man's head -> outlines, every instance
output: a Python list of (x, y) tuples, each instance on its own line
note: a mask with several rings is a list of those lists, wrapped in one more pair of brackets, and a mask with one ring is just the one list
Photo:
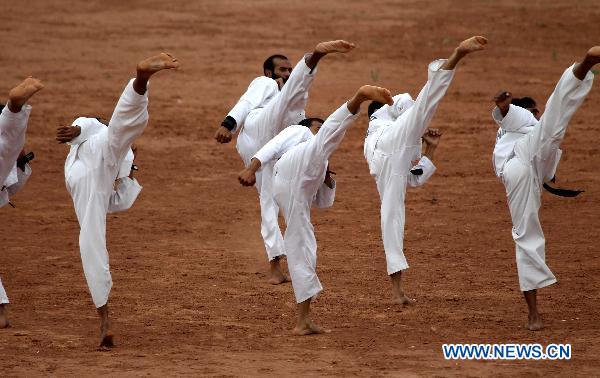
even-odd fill
[(537, 106), (535, 100), (530, 97), (523, 97), (521, 98), (514, 98), (511, 100), (511, 104), (524, 108), (528, 110), (533, 114), (535, 118), (539, 120), (540, 116), (540, 112), (537, 108)]
[(273, 55), (266, 59), (263, 65), (264, 75), (275, 80), (279, 78), (283, 78), (284, 84), (290, 76), (292, 70), (292, 66), (287, 57), (282, 55), (277, 54)]
[(313, 134), (316, 134), (324, 123), (324, 120), (320, 118), (313, 117), (311, 118), (307, 118), (302, 120), (299, 124), (301, 125), (309, 128)]

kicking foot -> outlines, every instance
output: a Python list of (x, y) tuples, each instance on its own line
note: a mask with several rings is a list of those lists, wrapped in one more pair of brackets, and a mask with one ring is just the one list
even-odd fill
[(309, 319), (301, 324), (296, 326), (292, 331), (294, 335), (299, 336), (303, 336), (312, 334), (316, 334), (329, 333), (332, 331), (328, 330), (327, 330), (313, 323)]
[(384, 104), (393, 105), (393, 99), (391, 93), (388, 89), (380, 87), (368, 85), (364, 85), (358, 91), (359, 95), (363, 97), (365, 101), (370, 100), (379, 102)]
[(355, 45), (351, 43), (344, 40), (336, 40), (334, 41), (322, 42), (317, 45), (314, 50), (315, 52), (323, 55), (337, 52), (342, 53), (346, 53), (354, 49)]
[(22, 107), (35, 93), (44, 88), (44, 86), (41, 81), (32, 77), (28, 77), (22, 82), (14, 88), (10, 90), (9, 95), (9, 102), (8, 106), (11, 111), (16, 113), (20, 111)]
[(585, 60), (589, 62), (592, 66), (598, 63), (600, 63), (600, 46), (595, 46), (588, 50)]
[(179, 68), (180, 64), (177, 59), (170, 54), (166, 53), (161, 53), (161, 54), (154, 56), (148, 58), (138, 63), (137, 68), (138, 75), (140, 74), (144, 74), (148, 77), (157, 72), (166, 69), (174, 69)]
[(528, 322), (525, 326), (525, 328), (531, 331), (537, 331), (542, 329), (543, 327), (541, 316), (539, 314), (537, 315), (529, 316)]
[(407, 306), (414, 305), (416, 302), (416, 300), (408, 297), (406, 295), (402, 295), (400, 296), (394, 296), (392, 300), (393, 303), (396, 304)]
[(480, 36), (474, 36), (465, 40), (460, 43), (456, 50), (459, 54), (464, 55), (477, 51), (484, 50), (487, 43), (487, 38)]

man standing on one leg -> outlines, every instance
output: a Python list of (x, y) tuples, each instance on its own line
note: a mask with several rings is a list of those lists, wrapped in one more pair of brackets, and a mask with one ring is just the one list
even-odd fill
[(554, 177), (561, 154), (559, 147), (564, 137), (569, 121), (582, 103), (592, 86), (594, 75), (590, 71), (595, 64), (600, 63), (600, 45), (590, 49), (583, 60), (566, 69), (547, 102), (544, 114), (538, 121), (530, 111), (511, 104), (512, 94), (503, 90), (494, 98), (497, 106), (491, 115), (500, 127), (493, 157), (495, 172), (505, 185), (508, 203), (513, 225), (512, 233), (516, 246), (516, 258), (520, 287), (523, 292), (529, 311), (527, 329), (538, 330), (544, 326), (537, 308), (536, 290), (555, 283), (556, 279), (545, 262), (545, 240), (539, 219), (539, 209), (541, 205), (541, 189), (544, 183), (549, 181)]
[[(8, 203), (10, 196), (23, 185), (30, 173), (29, 166), (17, 167), (17, 161), (24, 145), (28, 121), (32, 106), (26, 105), (28, 99), (44, 87), (39, 80), (29, 77), (9, 92), (9, 100), (7, 104), (2, 110), (0, 116), (0, 208)], [(0, 329), (10, 326), (7, 315), (7, 307), (9, 300), (5, 290), (0, 279)], [(18, 171), (23, 168), (22, 173)]]
[(357, 117), (362, 102), (370, 100), (391, 104), (392, 100), (390, 93), (387, 89), (363, 85), (351, 99), (332, 114), (321, 127), (318, 122), (312, 122), (309, 132), (304, 126), (290, 126), (280, 133), (255, 154), (248, 167), (240, 174), (239, 179), (243, 185), (249, 186), (255, 184), (257, 171), (266, 164), (279, 159), (274, 165), (273, 180), (273, 193), (275, 201), (282, 210), (287, 226), (284, 239), (292, 282), (297, 304), (298, 320), (293, 332), (298, 335), (305, 335), (325, 332), (322, 328), (314, 324), (309, 317), (311, 300), (323, 290), (316, 273), (316, 257), (317, 247), (313, 227), (310, 221), (310, 212), (311, 204), (321, 207), (332, 207), (335, 194), (335, 183), (328, 174), (328, 159), (341, 143), (347, 129)]
[[(353, 49), (354, 45), (345, 41), (340, 40), (319, 43), (312, 53), (305, 55), (289, 74), (291, 66), (285, 57), (281, 55), (270, 57), (265, 63), (265, 76), (253, 80), (248, 89), (223, 122), (214, 137), (221, 143), (228, 143), (231, 139), (233, 130), (240, 129), (237, 141), (237, 149), (246, 167), (250, 164), (250, 160), (259, 149), (286, 127), (297, 123), (304, 118), (304, 111), (308, 98), (308, 92), (313, 81), (317, 64), (321, 58), (330, 53), (345, 53)], [(270, 272), (269, 283), (278, 284), (288, 281), (280, 266), (280, 258), (285, 255), (284, 244), (278, 222), (279, 209), (273, 200), (271, 185), (273, 163), (268, 163), (258, 174), (256, 185), (259, 195), (261, 211), (261, 233), (270, 264)]]
[[(112, 347), (114, 343), (109, 321), (108, 299), (112, 284), (106, 240), (106, 212), (125, 210), (132, 204), (141, 188), (135, 180), (122, 180), (129, 174), (133, 157), (131, 146), (134, 140), (141, 135), (147, 125), (148, 117), (147, 106), (148, 102), (147, 85), (149, 78), (158, 71), (177, 68), (180, 64), (171, 55), (163, 53), (142, 61), (137, 65), (137, 76), (128, 83), (121, 96), (107, 128), (95, 119), (79, 118), (75, 121), (80, 130), (74, 134), (82, 139), (74, 143), (65, 164), (65, 176), (67, 189), (72, 197), (77, 217), (81, 228), (79, 239), (80, 249), (84, 273), (101, 322), (101, 347)], [(66, 141), (72, 138), (69, 128), (59, 128), (57, 135), (58, 141)], [(119, 179), (117, 191), (113, 190), (116, 179)]]
[(375, 178), (381, 201), (381, 221), (382, 235), (387, 263), (387, 271), (390, 276), (392, 285), (393, 301), (399, 304), (409, 304), (414, 301), (406, 296), (401, 285), (402, 271), (407, 269), (408, 265), (403, 252), (403, 244), (405, 217), (404, 203), (407, 184), (411, 176), (412, 162), (420, 158), (421, 146), (421, 138), (432, 119), (439, 103), (443, 97), (453, 78), (455, 68), (459, 61), (470, 53), (484, 49), (487, 40), (483, 37), (476, 36), (461, 42), (447, 61), (442, 59), (430, 63), (427, 82), (414, 102), (408, 93), (395, 96), (393, 105), (384, 105), (372, 114), (364, 148), (365, 157), (369, 165), (371, 175)]

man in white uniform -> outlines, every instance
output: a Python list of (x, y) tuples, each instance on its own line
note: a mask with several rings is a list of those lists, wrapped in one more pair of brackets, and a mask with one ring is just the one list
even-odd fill
[[(79, 238), (80, 250), (84, 272), (91, 295), (101, 321), (101, 339), (100, 346), (109, 348), (114, 345), (109, 318), (108, 299), (112, 284), (106, 240), (106, 213), (125, 210), (133, 204), (141, 188), (134, 179), (127, 178), (132, 167), (133, 157), (131, 146), (134, 140), (141, 135), (147, 125), (148, 117), (147, 106), (148, 102), (147, 85), (149, 78), (158, 71), (177, 68), (180, 64), (171, 55), (163, 53), (142, 61), (137, 65), (137, 76), (128, 83), (121, 96), (107, 127), (94, 118), (77, 118), (72, 127), (58, 128), (57, 139), (62, 142), (71, 140), (73, 131), (79, 139), (73, 140), (71, 149), (65, 163), (65, 177), (67, 189), (72, 197), (76, 213), (81, 228)], [(115, 180), (118, 186), (115, 191)]]
[[(28, 121), (32, 106), (26, 104), (30, 97), (43, 88), (42, 84), (39, 80), (29, 77), (9, 92), (9, 100), (7, 104), (2, 110), (0, 116), (0, 208), (9, 203), (9, 198), (24, 185), (31, 172), (27, 164), (16, 166), (24, 145)], [(10, 326), (7, 315), (7, 307), (9, 300), (5, 290), (0, 279), (0, 329)]]
[(311, 204), (322, 208), (332, 206), (335, 195), (335, 183), (328, 174), (328, 159), (341, 143), (347, 129), (358, 116), (361, 103), (370, 99), (391, 104), (392, 100), (390, 92), (386, 89), (372, 86), (362, 86), (354, 96), (331, 115), (322, 126), (317, 122), (312, 122), (310, 129), (298, 125), (288, 127), (270, 141), (254, 155), (248, 167), (240, 173), (239, 180), (244, 185), (249, 186), (254, 184), (258, 171), (268, 163), (275, 162), (273, 176), (273, 194), (276, 204), (281, 208), (287, 225), (284, 240), (292, 282), (297, 304), (298, 321), (293, 333), (299, 335), (325, 332), (322, 328), (312, 323), (309, 317), (311, 300), (323, 290), (316, 273), (316, 257), (317, 247), (313, 227), (310, 221), (310, 212)]
[[(275, 54), (264, 62), (264, 75), (253, 80), (247, 90), (225, 119), (214, 137), (221, 143), (227, 143), (232, 139), (232, 131), (240, 130), (237, 142), (237, 149), (245, 166), (249, 165), (254, 154), (285, 127), (299, 122), (305, 118), (304, 111), (308, 98), (308, 92), (314, 78), (316, 66), (320, 59), (330, 53), (345, 53), (353, 49), (354, 45), (345, 41), (340, 40), (319, 43), (311, 54), (306, 54), (290, 73), (291, 66), (285, 56)], [(279, 209), (273, 199), (271, 185), (273, 162), (264, 166), (258, 174), (256, 185), (259, 195), (261, 214), (261, 232), (270, 265), (269, 284), (279, 284), (289, 281), (280, 266), (280, 258), (286, 254), (278, 220)]]
[(542, 319), (537, 309), (536, 290), (555, 283), (556, 279), (545, 262), (545, 240), (538, 215), (541, 204), (541, 186), (554, 177), (561, 154), (559, 147), (564, 137), (568, 123), (576, 111), (583, 102), (593, 83), (594, 74), (589, 70), (600, 61), (600, 45), (589, 50), (582, 62), (573, 65), (565, 70), (547, 102), (544, 114), (538, 121), (530, 111), (511, 104), (512, 94), (503, 90), (495, 97), (496, 107), (492, 113), (493, 118), (500, 127), (493, 156), (494, 168), (497, 175), (505, 185), (508, 203), (513, 225), (512, 233), (516, 246), (516, 258), (520, 287), (523, 292), (529, 310), (527, 328), (531, 330), (540, 330), (543, 326)]
[[(387, 271), (391, 279), (394, 304), (409, 304), (415, 302), (406, 296), (402, 288), (401, 281), (402, 271), (409, 267), (403, 252), (403, 244), (405, 217), (404, 201), (407, 185), (422, 185), (431, 175), (435, 167), (430, 161), (421, 157), (421, 138), (431, 121), (439, 103), (443, 97), (453, 78), (456, 65), (467, 54), (484, 49), (487, 40), (483, 37), (476, 36), (461, 42), (448, 60), (441, 59), (430, 63), (427, 82), (415, 101), (406, 93), (395, 96), (393, 105), (384, 105), (372, 114), (364, 147), (364, 152), (371, 174), (375, 178), (381, 201), (381, 225), (383, 242), (387, 261)], [(421, 169), (422, 175), (417, 177), (409, 172)], [(413, 167), (413, 162), (420, 159), (418, 167)]]

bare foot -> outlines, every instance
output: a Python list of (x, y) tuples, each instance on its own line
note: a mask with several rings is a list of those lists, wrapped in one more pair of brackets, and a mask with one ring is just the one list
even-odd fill
[(112, 332), (109, 328), (109, 326), (107, 326), (102, 328), (101, 331), (101, 341), (99, 347), (102, 348), (111, 348), (115, 346), (114, 341), (114, 335)]
[(275, 285), (286, 283), (291, 281), (288, 275), (284, 274), (280, 263), (281, 259), (279, 256), (274, 258), (274, 259), (270, 261), (270, 278), (268, 279), (268, 283)]
[(405, 305), (405, 306), (412, 305), (416, 303), (416, 300), (408, 297), (406, 295), (402, 294), (403, 295), (394, 295), (392, 301), (394, 304)]
[(108, 304), (107, 304), (97, 309), (101, 321), (100, 332), (100, 343), (99, 348), (110, 348), (114, 347), (114, 335), (111, 330), (111, 322), (109, 316)]
[(294, 335), (299, 336), (303, 336), (313, 334), (331, 333), (331, 331), (318, 326), (311, 321), (308, 320), (298, 325), (292, 331)]
[(291, 280), (289, 276), (279, 271), (276, 272), (271, 272), (271, 277), (268, 279), (268, 283), (274, 285), (282, 284), (284, 283), (291, 282)]
[(365, 101), (368, 100), (376, 101), (384, 104), (393, 105), (393, 99), (391, 93), (388, 89), (380, 87), (368, 85), (364, 85), (359, 89), (358, 93), (364, 97)]
[(525, 327), (527, 329), (531, 331), (534, 331), (541, 330), (543, 327), (541, 316), (538, 314), (535, 315), (530, 315), (528, 321), (528, 322)]
[(314, 50), (316, 53), (323, 54), (335, 53), (336, 52), (342, 53), (346, 53), (350, 51), (355, 48), (355, 44), (342, 40), (336, 40), (334, 41), (322, 42), (317, 45)]
[(10, 326), (10, 323), (6, 315), (6, 308), (5, 304), (0, 304), (0, 329), (7, 328), (11, 327)]
[(166, 53), (161, 53), (161, 54), (154, 56), (148, 58), (138, 63), (137, 68), (138, 74), (143, 73), (147, 74), (149, 76), (159, 71), (166, 69), (174, 69), (179, 68), (180, 64), (177, 59), (170, 54)]
[(457, 48), (457, 52), (464, 55), (468, 54), (472, 52), (479, 51), (484, 49), (487, 42), (487, 38), (480, 36), (474, 36), (461, 42)]
[(595, 46), (588, 50), (587, 54), (585, 59), (592, 65), (594, 65), (598, 63), (600, 63), (600, 46)]
[(28, 77), (22, 82), (14, 88), (10, 90), (9, 95), (9, 103), (8, 105), (10, 110), (15, 113), (20, 111), (22, 107), (35, 93), (44, 88), (44, 86), (41, 81), (32, 77)]

